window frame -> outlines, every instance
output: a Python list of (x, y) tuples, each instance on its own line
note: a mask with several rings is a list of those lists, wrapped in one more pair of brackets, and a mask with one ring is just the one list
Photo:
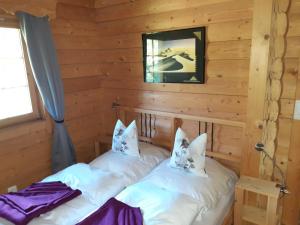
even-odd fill
[(42, 105), (34, 79), (33, 74), (30, 63), (28, 54), (23, 36), (21, 34), (20, 28), (16, 16), (6, 14), (2, 15), (0, 10), (0, 27), (10, 28), (14, 28), (19, 29), (20, 33), (21, 43), (22, 47), (25, 66), (26, 73), (27, 75), (28, 84), (30, 95), (32, 108), (32, 112), (27, 114), (11, 117), (3, 119), (0, 119), (0, 129), (3, 128), (23, 123), (33, 121), (44, 119), (44, 110), (42, 113)]

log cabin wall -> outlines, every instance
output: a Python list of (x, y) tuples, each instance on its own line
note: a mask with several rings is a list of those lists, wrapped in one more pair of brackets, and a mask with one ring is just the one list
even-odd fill
[(51, 18), (55, 18), (56, 16), (56, 8), (57, 0), (46, 0), (42, 1), (22, 0), (0, 0), (0, 9), (3, 9), (6, 13), (13, 14), (17, 11), (24, 11), (36, 16), (48, 16)]
[[(56, 19), (51, 22), (65, 89), (66, 107), (66, 123), (76, 147), (78, 160), (87, 162), (93, 158), (94, 141), (101, 134), (112, 134), (114, 113), (111, 109), (111, 104), (116, 101), (124, 105), (221, 118), (245, 122), (247, 115), (247, 95), (252, 26), (253, 0), (209, 0), (205, 1), (193, 0), (175, 0), (171, 1), (151, 0), (95, 0), (95, 4), (89, 0), (59, 0), (57, 4)], [(206, 85), (161, 84), (144, 84), (143, 78), (141, 33), (147, 32), (185, 28), (199, 26), (207, 26), (206, 67)], [(296, 138), (299, 124), (292, 119), (295, 99), (299, 99), (299, 73), (300, 37), (299, 24), (300, 0), (292, 0), (289, 12), (289, 27), (283, 76), (278, 139), (278, 147), (276, 151), (277, 160), (287, 173), (288, 183), (293, 193), (285, 201), (283, 219), (284, 224), (293, 224), (297, 219), (297, 206), (300, 197), (296, 198), (299, 183), (299, 143)], [(8, 186), (16, 184), (21, 188), (50, 174), (51, 126), (49, 119), (40, 123), (32, 123), (0, 131), (0, 192), (6, 191)], [(231, 129), (225, 137), (231, 136), (231, 146), (218, 143), (226, 149), (240, 142), (238, 132)]]
[[(90, 51), (97, 43), (85, 41), (96, 37), (97, 33), (95, 24), (93, 17), (92, 1), (86, 0), (59, 0), (57, 6), (56, 19), (50, 21), (53, 33), (63, 80), (65, 92), (65, 121), (76, 148), (78, 161), (83, 162), (89, 162), (94, 156), (94, 141), (99, 135), (101, 127), (100, 115), (101, 103), (101, 91), (99, 77), (97, 71), (93, 69), (93, 63), (86, 60), (84, 56), (92, 54)], [(0, 192), (6, 192), (8, 187), (17, 184), (19, 188), (24, 187), (50, 174), (51, 170), (50, 162), (51, 140), (52, 125), (48, 117), (45, 121), (32, 123), (28, 123), (0, 130)]]
[[(200, 1), (196, 0), (190, 1), (181, 0), (167, 1), (154, 0), (126, 1), (104, 1), (100, 0), (95, 2), (96, 12), (96, 21), (100, 35), (98, 48), (99, 53), (98, 61), (104, 77), (102, 82), (103, 94), (103, 135), (111, 134), (115, 118), (111, 109), (112, 103), (116, 101), (122, 105), (172, 112), (226, 119), (245, 122), (247, 111), (247, 95), (252, 27), (252, 10), (253, 4), (252, 0), (218, 0)], [(206, 81), (204, 85), (196, 84), (156, 84), (144, 83), (143, 77), (142, 50), (141, 33), (185, 28), (207, 26), (206, 63)], [(230, 153), (241, 158), (241, 150), (242, 130), (230, 127), (218, 127), (216, 133), (216, 145), (214, 151), (220, 151)], [(198, 125), (187, 122), (189, 129), (198, 129)], [(168, 126), (164, 125), (167, 131)], [(168, 139), (168, 135), (163, 135)]]
[(72, 139), (75, 145), (78, 161), (90, 162), (94, 155), (94, 143), (99, 137), (101, 129), (101, 98), (102, 94), (101, 83), (101, 77), (97, 68), (97, 63), (95, 60), (94, 51), (98, 34), (94, 20), (93, 0), (59, 0), (57, 7), (57, 14), (56, 19), (51, 22), (52, 29), (63, 81), (65, 94), (65, 120)]
[[(104, 125), (104, 133), (111, 133), (113, 125), (111, 114), (111, 103), (117, 101), (122, 105), (131, 106), (212, 117), (228, 119), (236, 121), (245, 121), (246, 116), (247, 94), (251, 37), (252, 5), (252, 0), (235, 1), (223, 0), (197, 1), (199, 0), (189, 1), (178, 0), (172, 1), (149, 1), (145, 0), (137, 1), (100, 1), (95, 1), (96, 11), (96, 19), (100, 35), (99, 46), (99, 56), (98, 61), (103, 69), (104, 78), (102, 84), (103, 89)], [(142, 48), (141, 33), (148, 32), (194, 27), (207, 26), (206, 67), (206, 81), (205, 85), (193, 84), (149, 84), (143, 82)]]
[[(179, 0), (171, 1), (152, 1), (142, 0), (138, 1), (122, 0), (107, 1), (103, 0), (95, 0), (96, 18), (100, 35), (99, 46), (99, 64), (102, 69), (103, 81), (103, 135), (112, 133), (114, 117), (110, 107), (113, 102), (118, 102), (122, 105), (176, 112), (221, 118), (245, 122), (247, 115), (247, 94), (249, 71), (249, 61), (251, 45), (253, 2), (245, 0), (239, 1), (230, 0), (190, 1)], [(206, 84), (202, 85), (166, 84), (147, 84), (143, 82), (142, 48), (141, 33), (184, 28), (198, 26), (207, 26), (206, 65)], [(299, 0), (292, 0), (288, 13), (289, 29), (287, 36), (287, 45), (280, 103), (280, 112), (277, 139), (276, 158), (284, 172), (289, 172), (286, 177), (291, 177), (287, 184), (291, 186), (293, 192), (285, 202), (283, 222), (287, 224), (294, 224), (297, 219), (297, 197), (298, 161), (291, 158), (291, 140), (293, 117), (299, 62), (299, 20), (300, 4)], [(229, 136), (233, 136), (230, 147), (221, 142), (219, 148), (230, 148), (238, 143), (239, 136), (235, 135), (236, 131), (231, 130)], [(275, 171), (275, 179), (279, 179), (279, 173)], [(294, 150), (292, 156), (298, 155)], [(216, 138), (222, 139), (222, 135)], [(291, 207), (296, 210), (291, 211)]]

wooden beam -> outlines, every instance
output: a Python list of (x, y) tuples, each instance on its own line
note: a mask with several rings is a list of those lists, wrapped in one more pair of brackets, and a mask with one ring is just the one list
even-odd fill
[(245, 126), (244, 122), (235, 121), (231, 120), (227, 120), (215, 118), (198, 116), (191, 115), (178, 113), (167, 112), (163, 111), (151, 110), (139, 108), (134, 108), (122, 106), (121, 105), (120, 109), (128, 112), (145, 113), (159, 116), (172, 118), (176, 118), (190, 120), (205, 122), (211, 123), (215, 123), (217, 124), (230, 126), (244, 128)]
[(254, 176), (259, 176), (259, 154), (255, 152), (254, 147), (257, 142), (261, 142), (262, 138), (262, 122), (264, 118), (267, 81), (269, 67), (271, 40), (271, 33), (274, 2), (274, 0), (268, 0), (262, 1), (260, 0), (254, 0), (253, 17), (252, 42), (250, 64), (250, 70), (248, 92), (247, 118), (246, 122), (245, 139), (245, 146), (242, 163), (242, 174)]

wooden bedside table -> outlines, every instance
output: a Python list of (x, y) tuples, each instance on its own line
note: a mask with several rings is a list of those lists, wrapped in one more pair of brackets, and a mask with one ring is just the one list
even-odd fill
[[(266, 225), (273, 225), (278, 224), (279, 218), (277, 214), (277, 210), (278, 200), (280, 192), (280, 189), (276, 187), (276, 183), (274, 182), (259, 179), (245, 176), (242, 176), (236, 185), (235, 190), (235, 196), (234, 219), (234, 225), (242, 225), (244, 220), (253, 224)], [(262, 195), (267, 196), (267, 208), (265, 209), (260, 208), (253, 206), (247, 205), (245, 202), (245, 192), (251, 192)]]

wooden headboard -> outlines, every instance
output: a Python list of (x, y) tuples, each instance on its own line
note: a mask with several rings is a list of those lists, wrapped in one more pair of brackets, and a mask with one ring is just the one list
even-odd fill
[[(219, 131), (225, 132), (227, 136), (231, 136), (231, 130), (238, 130), (234, 133), (238, 133), (242, 137), (246, 123), (241, 122), (215, 118), (197, 116), (185, 114), (173, 113), (168, 112), (121, 106), (112, 106), (116, 111), (117, 117), (127, 124), (134, 119), (136, 120), (138, 128), (139, 138), (142, 141), (152, 143), (166, 148), (171, 151), (172, 149), (176, 131), (178, 127), (182, 127), (185, 130), (192, 130), (194, 134), (188, 133), (189, 137), (191, 135), (195, 137), (202, 133), (208, 133), (208, 144), (206, 153), (207, 157), (211, 157), (217, 160), (223, 164), (239, 173), (241, 160), (242, 148), (242, 144), (231, 143), (231, 145), (239, 145), (234, 147), (235, 151), (227, 150), (227, 145), (224, 140), (221, 144), (217, 143), (219, 136), (225, 136)], [(159, 119), (167, 121), (169, 125), (165, 130), (169, 130), (168, 134), (159, 131), (157, 122)], [(190, 129), (192, 124), (194, 129)], [(233, 137), (234, 140), (239, 138)], [(103, 139), (109, 139), (104, 137)], [(110, 136), (109, 140), (111, 140)]]

